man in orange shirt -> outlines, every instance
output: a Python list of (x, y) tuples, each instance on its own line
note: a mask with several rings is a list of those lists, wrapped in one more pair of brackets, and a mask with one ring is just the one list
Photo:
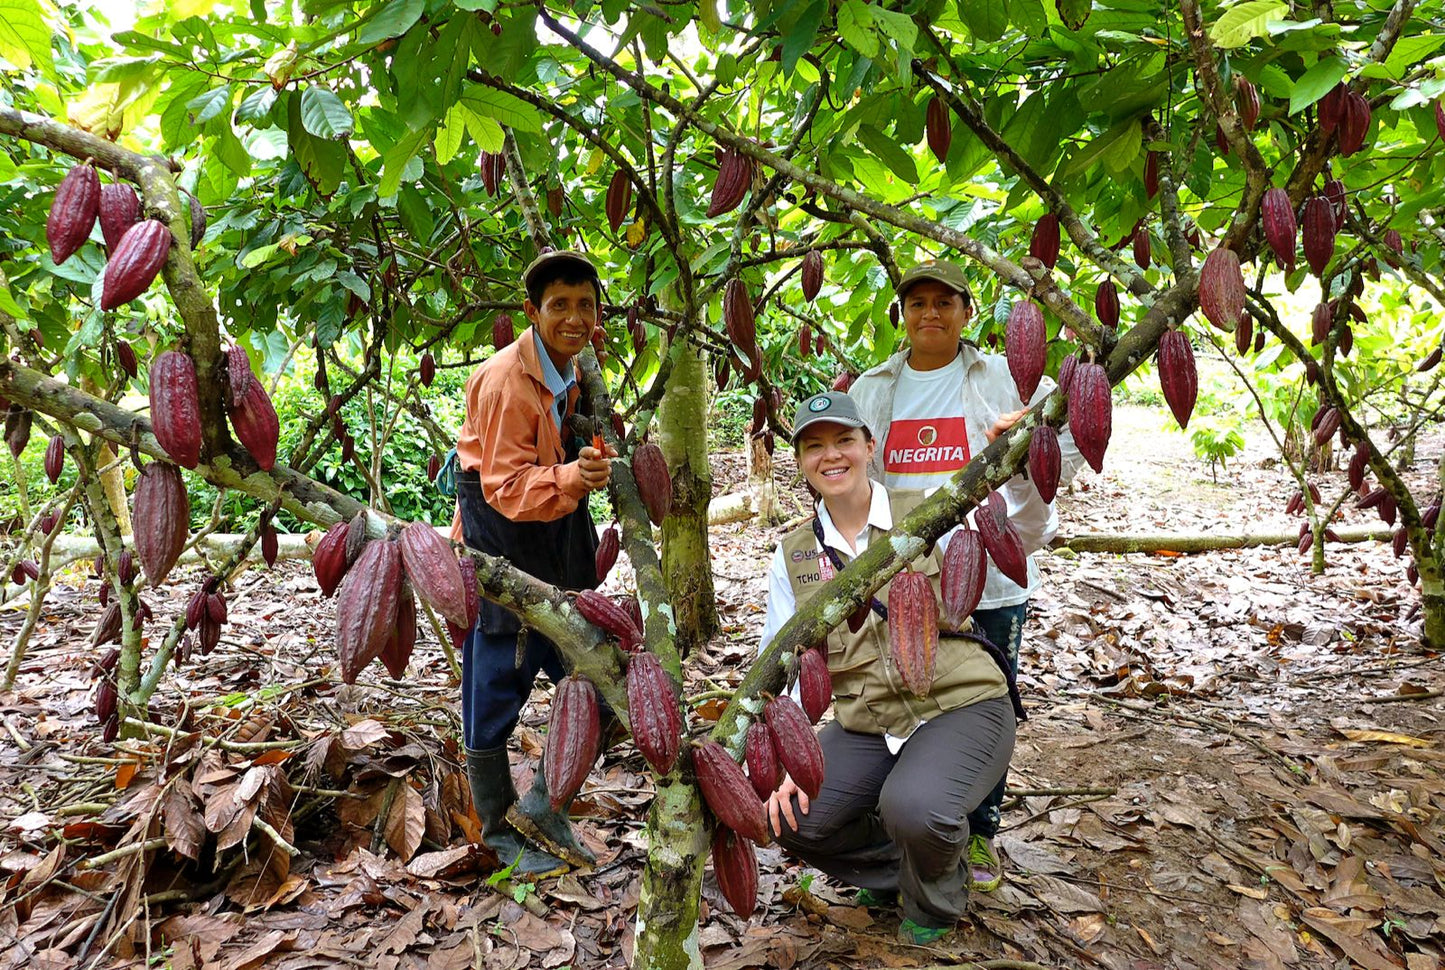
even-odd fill
[[(613, 452), (601, 453), (566, 430), (579, 395), (575, 355), (588, 345), (601, 310), (601, 287), (596, 267), (580, 253), (553, 250), (538, 257), (524, 270), (525, 312), (531, 326), (513, 342), (478, 367), (466, 384), (466, 419), (457, 444), (459, 529), (468, 546), (503, 558), (539, 579), (569, 590), (595, 587), (596, 529), (588, 509), (587, 494), (607, 486)], [(468, 778), (487, 844), (522, 873), (538, 875), (562, 871), (565, 861), (527, 842), (529, 837), (565, 857), (591, 861), (591, 854), (576, 839), (565, 811), (551, 811), (540, 765), (531, 790), (518, 801), (509, 766), (507, 743), (540, 669), (557, 684), (567, 672), (553, 644), (532, 630), (524, 633), (516, 615), (498, 604), (483, 599), (478, 623), (468, 635), (463, 654), (462, 712)]]

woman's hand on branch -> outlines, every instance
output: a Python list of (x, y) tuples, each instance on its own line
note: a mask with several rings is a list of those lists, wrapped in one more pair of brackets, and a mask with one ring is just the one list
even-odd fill
[(775, 835), (782, 836), (782, 820), (785, 819), (793, 832), (798, 831), (798, 823), (791, 800), (796, 794), (798, 810), (804, 815), (809, 814), (810, 804), (808, 796), (794, 783), (790, 776), (785, 776), (784, 781), (769, 798), (766, 804), (769, 821)]

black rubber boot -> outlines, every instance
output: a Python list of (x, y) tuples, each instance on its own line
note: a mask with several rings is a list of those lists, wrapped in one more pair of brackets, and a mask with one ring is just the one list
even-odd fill
[(557, 811), (552, 810), (543, 767), (539, 764), (532, 787), (509, 811), (507, 817), (509, 822), (534, 842), (577, 867), (590, 867), (595, 864), (595, 855), (578, 840), (572, 828), (567, 812), (571, 799)]
[(504, 867), (516, 863), (515, 873), (523, 875), (544, 876), (565, 872), (569, 868), (568, 863), (532, 845), (506, 820), (508, 809), (516, 802), (517, 796), (511, 777), (506, 747), (483, 750), (466, 750), (467, 775), (475, 810), (483, 825), (483, 843), (495, 851)]

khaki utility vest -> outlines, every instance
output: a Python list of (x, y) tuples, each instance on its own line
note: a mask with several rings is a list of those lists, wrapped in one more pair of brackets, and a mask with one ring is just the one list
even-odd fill
[[(870, 609), (866, 623), (854, 634), (844, 622), (826, 637), (826, 655), (833, 686), (835, 719), (848, 731), (908, 737), (918, 725), (946, 712), (988, 699), (1008, 696), (1007, 682), (997, 663), (976, 642), (942, 633), (935, 664), (935, 677), (930, 695), (920, 699), (907, 690), (891, 658), (887, 623)], [(821, 563), (826, 555), (819, 548), (810, 523), (789, 533), (781, 543), (797, 608), (801, 609), (823, 585)], [(889, 494), (894, 523), (923, 500), (922, 491), (892, 490)], [(941, 604), (939, 584), (941, 552), (936, 550), (912, 562), (912, 568), (927, 575)], [(889, 534), (870, 525), (868, 539), (870, 546)], [(886, 606), (890, 583), (874, 595)], [(852, 557), (839, 550), (845, 565)]]

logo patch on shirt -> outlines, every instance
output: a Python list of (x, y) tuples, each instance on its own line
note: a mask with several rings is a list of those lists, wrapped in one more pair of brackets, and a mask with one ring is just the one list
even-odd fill
[(897, 474), (950, 473), (964, 467), (971, 458), (968, 442), (966, 423), (963, 417), (939, 419), (920, 419), (894, 420), (890, 426), (884, 451), (884, 467), (887, 472)]
[(791, 553), (790, 559), (795, 563), (800, 563), (809, 559), (815, 558), (820, 554), (815, 550), (796, 550)]

